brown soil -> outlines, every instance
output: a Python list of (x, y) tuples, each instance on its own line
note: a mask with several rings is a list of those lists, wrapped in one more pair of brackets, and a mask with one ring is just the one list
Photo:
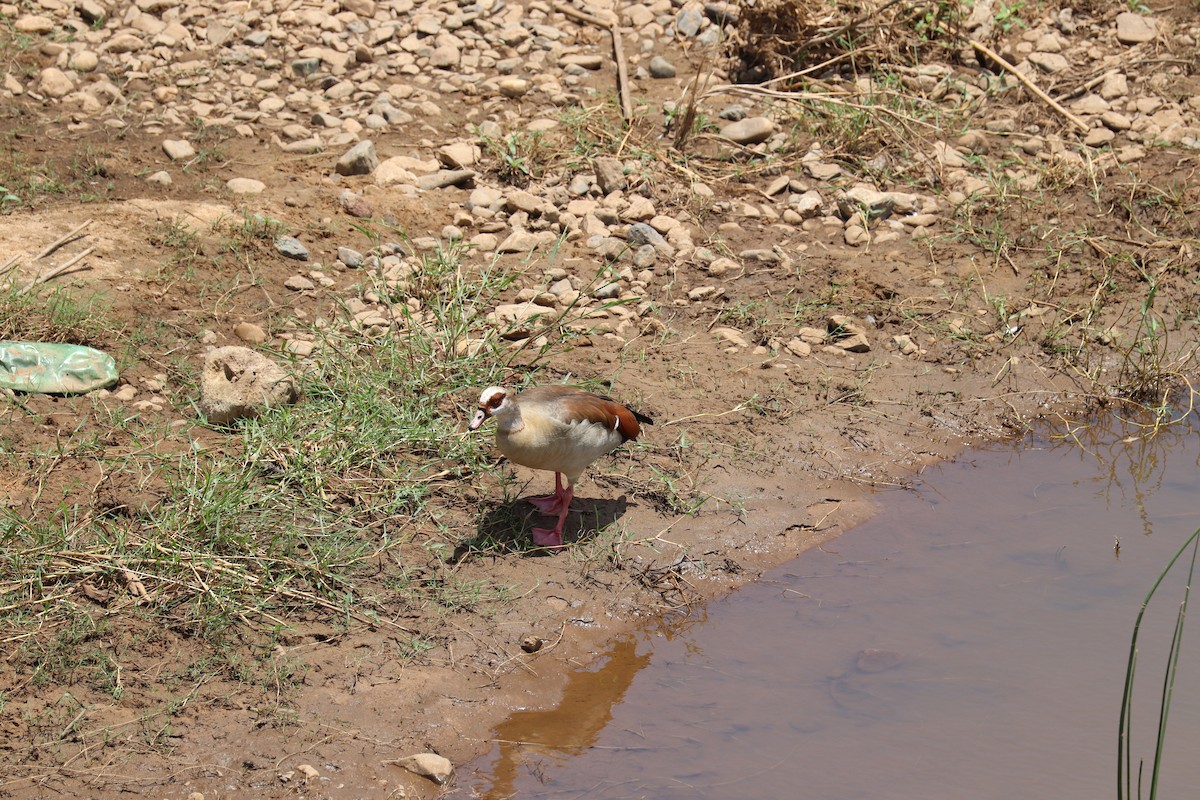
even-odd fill
[[(653, 185), (659, 209), (691, 209), (696, 241), (718, 242), (729, 253), (774, 245), (791, 263), (756, 263), (716, 278), (689, 264), (650, 291), (667, 336), (593, 337), (552, 360), (543, 380), (569, 375), (612, 381), (612, 392), (657, 419), (645, 442), (597, 466), (583, 483), (567, 526), (581, 541), (552, 557), (523, 547), (411, 565), (430, 582), (445, 576), (509, 588), (508, 597), (481, 609), (395, 606), (388, 621), (337, 628), (315, 614), (296, 617), (275, 643), (276, 684), (248, 680), (195, 663), (206, 651), (192, 637), (75, 590), (70, 602), (91, 603), (110, 623), (94, 646), (120, 669), (121, 696), (99, 690), (86, 664), (69, 680), (41, 681), (27, 647), (0, 663), (0, 797), (188, 796), (429, 797), (438, 789), (389, 762), (415, 752), (437, 751), (458, 765), (485, 749), (491, 730), (513, 708), (554, 704), (565, 673), (641, 616), (682, 612), (845, 530), (871, 513), (871, 492), (904, 486), (915, 469), (976, 442), (1015, 435), (1033, 418), (1077, 412), (1149, 372), (1164, 373), (1196, 343), (1197, 151), (1166, 145), (1133, 166), (1056, 182), (1050, 166), (1034, 164), (1043, 182), (1023, 203), (978, 205), (924, 238), (848, 247), (841, 226), (798, 228), (722, 212), (719, 201), (763, 203), (763, 177), (712, 179), (717, 202), (698, 210), (676, 177)], [(282, 158), (269, 142), (206, 131), (221, 156), (200, 160), (161, 189), (142, 177), (167, 165), (157, 137), (126, 130), (118, 148), (99, 127), (74, 130), (29, 99), (0, 112), (0, 135), (24, 164), (63, 164), (72, 188), (0, 217), (0, 254), (35, 253), (88, 217), (87, 238), (61, 249), (51, 263), (93, 246), (88, 270), (55, 280), (83, 298), (99, 291), (103, 316), (76, 339), (123, 355), (122, 383), (138, 387), (165, 374), (167, 408), (135, 410), (143, 429), (108, 430), (103, 409), (122, 409), (113, 399), (24, 396), (6, 414), (0, 496), (13, 512), (37, 518), (90, 517), (159, 503), (163, 486), (136, 473), (106, 474), (102, 463), (74, 453), (48, 468), (57, 441), (94, 432), (106, 449), (180, 454), (193, 447), (237, 448), (239, 436), (200, 425), (194, 409), (196, 373), (210, 344), (235, 344), (234, 325), (252, 321), (273, 334), (289, 331), (295, 319), (338, 318), (337, 300), (361, 293), (362, 275), (333, 271), (335, 286), (297, 294), (283, 281), (306, 270), (261, 242), (233, 275), (200, 258), (185, 275), (172, 271), (165, 229), (180, 220), (193, 224), (206, 255), (221, 247), (210, 225), (245, 210), (282, 220), (313, 249), (313, 263), (330, 264), (339, 245), (372, 248), (337, 202), (348, 185), (411, 237), (438, 236), (464, 198), (462, 189), (435, 190), (411, 199), (375, 188), (369, 179), (331, 179), (335, 153)], [(496, 477), (481, 473), (440, 491), (460, 500), (434, 536), (469, 542), (497, 515), (525, 507), (501, 503)], [(854, 354), (821, 345), (802, 358), (781, 347), (801, 324), (823, 326), (837, 312), (865, 320), (871, 352)], [(1148, 365), (1135, 350), (1150, 282), (1154, 308), (1169, 330), (1169, 349)], [(1014, 113), (1047, 131), (1064, 131), (1064, 122), (1042, 105), (1010, 93), (978, 114)], [(467, 105), (425, 122), (419, 137), (438, 142), (459, 136)], [(656, 465), (676, 475), (684, 502), (710, 498), (689, 515), (649, 476)], [(232, 176), (259, 178), (268, 190), (246, 201), (222, 189)], [(556, 256), (569, 270), (596, 257), (575, 239)], [(383, 155), (406, 152), (413, 137), (390, 131), (375, 140)], [(465, 424), (481, 387), (464, 385), (452, 410)], [(1179, 96), (1200, 96), (1194, 64), (1177, 79)], [(703, 302), (687, 302), (687, 290), (709, 283), (723, 292)], [(734, 327), (751, 342), (745, 348), (713, 334), (714, 327)], [(553, 478), (517, 471), (531, 482), (520, 494), (541, 493)], [(129, 345), (149, 319), (156, 327), (151, 346)], [(892, 336), (910, 335), (921, 352), (902, 356)], [(529, 265), (524, 286), (541, 286), (544, 261)], [(1132, 84), (1165, 64), (1146, 61), (1128, 74)], [(985, 158), (997, 171), (1012, 163), (1008, 147)], [(652, 108), (672, 92), (644, 83)], [(615, 521), (623, 533), (614, 542), (594, 534)], [(266, 640), (248, 629), (242, 645), (252, 653)], [(546, 643), (532, 655), (520, 646), (531, 635)], [(45, 269), (24, 260), (20, 281)], [(414, 653), (412, 630), (433, 647)], [(685, 75), (690, 55), (670, 53)], [(588, 79), (603, 86), (613, 75), (603, 70)], [(322, 776), (304, 781), (302, 763)]]

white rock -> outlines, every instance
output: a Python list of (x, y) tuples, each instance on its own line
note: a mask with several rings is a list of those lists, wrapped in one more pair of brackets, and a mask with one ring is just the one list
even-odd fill
[(54, 67), (49, 67), (42, 70), (37, 81), (37, 91), (41, 94), (54, 98), (61, 98), (73, 91), (74, 85), (70, 77), (61, 70)]
[(28, 34), (47, 34), (53, 32), (55, 25), (52, 19), (48, 17), (39, 15), (26, 15), (18, 18), (13, 25), (14, 29), (18, 32)]
[(507, 77), (498, 81), (497, 86), (501, 94), (506, 97), (513, 98), (517, 98), (521, 97), (527, 93), (529, 89), (529, 82), (521, 78)]
[(262, 409), (295, 402), (298, 396), (298, 389), (294, 380), (286, 371), (262, 354), (248, 348), (237, 346), (229, 346), (211, 350), (206, 356), (201, 376), (199, 408), (211, 424), (225, 425), (239, 418), (256, 416)]
[(192, 145), (185, 140), (164, 140), (162, 143), (162, 148), (164, 152), (172, 161), (186, 160), (192, 158), (196, 155), (196, 151)]
[(1135, 44), (1153, 40), (1157, 35), (1157, 26), (1155, 20), (1132, 12), (1124, 12), (1117, 15), (1116, 22), (1117, 27), (1116, 34), (1117, 40), (1123, 44)]
[(430, 779), (440, 785), (444, 784), (453, 773), (453, 767), (450, 761), (442, 756), (431, 753), (421, 753), (397, 760), (395, 764), (414, 773)]
[(255, 179), (237, 177), (228, 180), (226, 184), (226, 188), (235, 194), (258, 194), (264, 191), (266, 187), (264, 183)]

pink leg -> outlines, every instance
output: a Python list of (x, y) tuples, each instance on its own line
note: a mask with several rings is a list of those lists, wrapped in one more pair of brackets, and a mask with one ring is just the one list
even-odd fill
[(566, 487), (561, 508), (558, 513), (557, 523), (554, 529), (542, 528), (535, 528), (531, 531), (535, 545), (545, 547), (562, 547), (562, 532), (573, 494), (573, 487)]
[(562, 482), (562, 477), (561, 473), (555, 473), (556, 479), (556, 489), (554, 494), (540, 497), (534, 497), (528, 498), (528, 501), (544, 514), (556, 514), (560, 512), (564, 500), (565, 494)]

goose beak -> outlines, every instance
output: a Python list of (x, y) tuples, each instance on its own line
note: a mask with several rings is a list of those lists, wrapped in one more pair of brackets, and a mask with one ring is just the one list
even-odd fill
[(489, 416), (487, 410), (481, 407), (476, 412), (469, 426), (469, 430), (473, 431), (478, 429)]

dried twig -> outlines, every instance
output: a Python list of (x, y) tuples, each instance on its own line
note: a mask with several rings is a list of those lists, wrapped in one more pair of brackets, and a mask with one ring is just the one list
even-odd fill
[(624, 56), (622, 39), (618, 23), (614, 22), (610, 28), (612, 38), (617, 77), (618, 91), (623, 117), (627, 122), (633, 118), (633, 108), (628, 86), (629, 82), (626, 62)]
[(601, 28), (607, 28), (616, 21), (607, 21), (601, 18), (575, 8), (563, 2), (557, 2), (553, 4), (555, 9), (565, 15)]
[(52, 243), (34, 258), (34, 261), (41, 260), (77, 237), (83, 229), (90, 225), (94, 220), (88, 219), (82, 223), (71, 231)]
[(554, 8), (565, 15), (600, 28), (607, 28), (612, 38), (614, 56), (617, 78), (617, 85), (623, 118), (627, 121), (632, 119), (633, 113), (632, 103), (629, 91), (629, 81), (623, 49), (623, 42), (619, 27), (619, 21), (615, 18), (609, 21), (577, 9), (563, 2), (555, 2)]
[(1040, 100), (1046, 104), (1084, 132), (1090, 131), (1089, 125), (1077, 116), (1073, 114), (1038, 87), (1028, 78), (1003, 58), (985, 45), (973, 39), (968, 39), (969, 44), (978, 52), (1013, 76)]
[(28, 285), (21, 289), (19, 293), (24, 293), (29, 291), (38, 285), (49, 281), (68, 271), (76, 264), (94, 251), (95, 247), (90, 247), (62, 264), (49, 270), (38, 277)]

